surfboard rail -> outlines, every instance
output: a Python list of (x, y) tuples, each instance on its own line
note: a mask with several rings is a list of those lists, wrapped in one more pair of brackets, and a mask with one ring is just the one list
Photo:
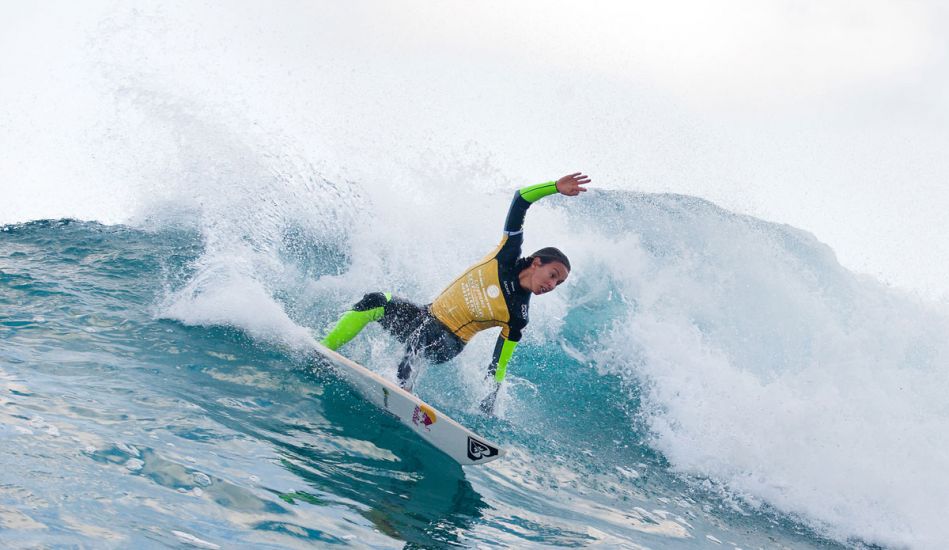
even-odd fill
[(398, 419), (427, 442), (462, 465), (482, 465), (504, 456), (505, 452), (501, 447), (476, 434), (448, 416), (398, 385), (350, 359), (318, 343), (315, 349), (363, 398)]

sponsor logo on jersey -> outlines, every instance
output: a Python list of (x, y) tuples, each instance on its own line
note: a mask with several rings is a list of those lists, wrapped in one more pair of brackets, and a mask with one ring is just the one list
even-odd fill
[(495, 456), (499, 453), (498, 449), (487, 444), (468, 435), (467, 455), (471, 460), (476, 461)]
[(415, 426), (422, 426), (428, 431), (430, 426), (436, 422), (436, 416), (434, 410), (430, 407), (424, 404), (420, 404), (415, 407), (412, 417), (412, 421)]
[(491, 285), (486, 288), (486, 293), (488, 297), (492, 299), (497, 298), (500, 294), (500, 288), (495, 285)]
[(521, 314), (522, 318), (526, 320), (528, 317), (528, 305), (526, 304), (522, 304), (521, 307)]
[(511, 281), (505, 280), (504, 282), (503, 280), (504, 290), (506, 295), (510, 295), (514, 293), (515, 291), (514, 285)]

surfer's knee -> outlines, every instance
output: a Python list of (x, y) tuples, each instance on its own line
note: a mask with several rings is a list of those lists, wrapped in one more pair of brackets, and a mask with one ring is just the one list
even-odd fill
[(361, 312), (365, 312), (372, 321), (379, 321), (385, 314), (386, 305), (391, 301), (391, 293), (376, 292), (365, 294), (363, 298), (353, 306), (352, 311)]
[(352, 311), (366, 311), (385, 306), (391, 299), (391, 293), (374, 292), (376, 293), (366, 293), (363, 298), (353, 306)]
[(325, 346), (333, 350), (337, 350), (343, 345), (353, 339), (369, 322), (381, 320), (385, 315), (385, 306), (391, 298), (391, 293), (372, 293), (366, 295), (350, 310), (345, 312), (330, 332), (321, 342)]

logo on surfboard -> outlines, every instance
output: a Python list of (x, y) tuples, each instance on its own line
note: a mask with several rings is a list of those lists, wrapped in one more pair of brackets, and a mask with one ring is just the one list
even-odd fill
[(424, 404), (420, 404), (415, 407), (412, 417), (412, 421), (415, 426), (423, 426), (428, 431), (430, 426), (436, 422), (436, 416), (434, 410), (430, 407)]
[(498, 449), (489, 445), (470, 436), (468, 436), (467, 456), (472, 460), (476, 461), (495, 456), (499, 453)]

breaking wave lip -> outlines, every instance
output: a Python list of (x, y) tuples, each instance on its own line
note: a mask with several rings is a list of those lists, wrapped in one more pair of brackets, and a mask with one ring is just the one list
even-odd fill
[(608, 244), (611, 235), (627, 231), (639, 237), (623, 248), (634, 262), (604, 261), (615, 291), (630, 304), (604, 333), (593, 362), (599, 372), (617, 375), (641, 394), (651, 442), (679, 472), (712, 480), (749, 502), (762, 502), (802, 519), (839, 541), (855, 538), (887, 545), (932, 548), (949, 535), (938, 519), (948, 511), (940, 496), (949, 490), (948, 459), (937, 434), (949, 429), (949, 410), (943, 397), (949, 384), (949, 318), (943, 310), (840, 267), (830, 249), (803, 231), (731, 213), (692, 197), (616, 193), (596, 210), (608, 214), (590, 226)]

